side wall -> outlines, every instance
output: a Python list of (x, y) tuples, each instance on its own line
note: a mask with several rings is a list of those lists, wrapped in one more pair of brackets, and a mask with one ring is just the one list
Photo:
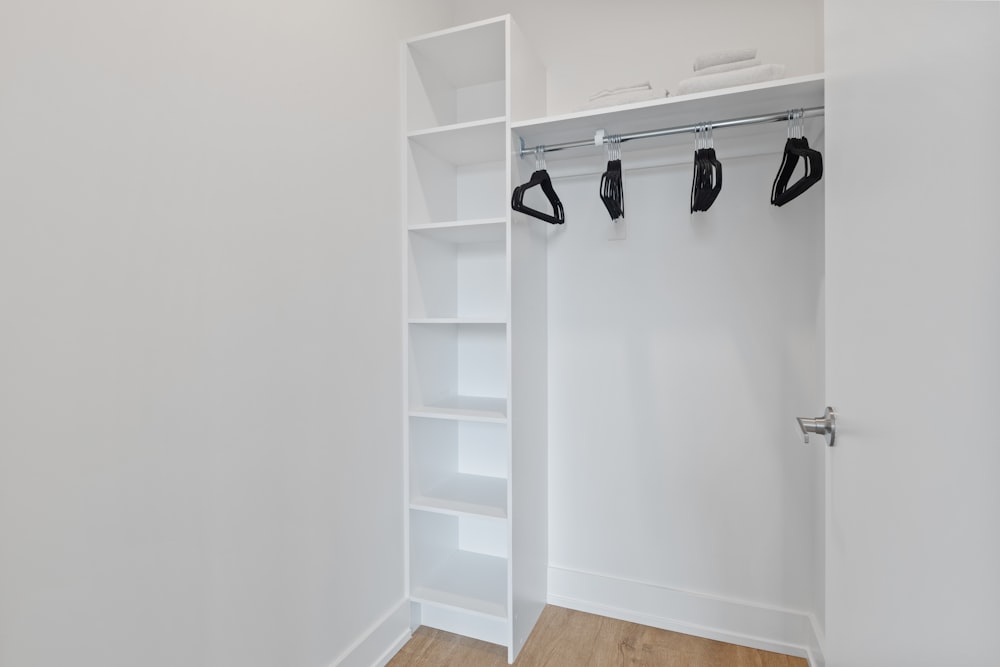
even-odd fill
[(372, 664), (404, 635), (410, 622), (403, 584), (399, 195), (399, 38), (451, 24), (447, 3), (379, 0), (363, 3), (184, 0), (156, 3), (47, 1), (0, 3), (0, 516), (0, 665), (135, 666)]

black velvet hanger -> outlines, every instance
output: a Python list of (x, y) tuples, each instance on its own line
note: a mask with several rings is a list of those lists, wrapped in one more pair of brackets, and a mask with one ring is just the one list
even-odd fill
[[(565, 220), (564, 208), (552, 185), (550, 176), (545, 169), (541, 168), (534, 172), (528, 182), (518, 186), (513, 191), (511, 203), (512, 209), (552, 224), (564, 224)], [(524, 194), (529, 189), (536, 186), (540, 186), (543, 193), (546, 197), (553, 209), (552, 215), (547, 213), (530, 208), (523, 203)]]
[(704, 126), (696, 132), (698, 144), (707, 143), (707, 147), (698, 148), (695, 153), (694, 162), (694, 170), (691, 194), (691, 212), (702, 211), (707, 211), (714, 202), (721, 191), (722, 183), (722, 166), (711, 146), (711, 126)]
[(606, 171), (602, 174), (600, 188), (600, 197), (613, 221), (624, 217), (624, 203), (620, 140), (617, 136), (608, 137), (609, 157)]
[[(776, 206), (782, 206), (800, 195), (814, 185), (823, 177), (823, 162), (821, 153), (809, 147), (808, 140), (803, 136), (791, 136), (796, 132), (801, 133), (802, 127), (801, 109), (798, 113), (798, 128), (792, 128), (796, 112), (789, 112), (789, 133), (782, 157), (782, 161), (772, 187), (771, 203)], [(797, 181), (789, 186), (789, 181), (800, 159), (802, 159), (805, 174)]]

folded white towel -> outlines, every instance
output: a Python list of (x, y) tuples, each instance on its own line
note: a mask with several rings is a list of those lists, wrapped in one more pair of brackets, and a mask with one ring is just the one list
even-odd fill
[(648, 91), (652, 90), (651, 83), (647, 81), (645, 82), (614, 88), (602, 90), (590, 96), (588, 99), (592, 101), (600, 98), (619, 94), (643, 91)]
[(745, 48), (743, 49), (734, 49), (707, 54), (696, 57), (693, 67), (694, 71), (699, 71), (708, 67), (747, 60), (751, 60), (757, 57), (757, 48)]
[(634, 103), (656, 99), (660, 99), (669, 95), (669, 91), (661, 90), (639, 90), (604, 96), (591, 100), (579, 107), (579, 110), (590, 110), (610, 106), (614, 106)]
[(785, 65), (766, 64), (749, 68), (702, 76), (695, 76), (683, 80), (678, 84), (677, 94), (682, 95), (762, 82), (783, 78), (785, 71)]
[(696, 72), (696, 75), (702, 76), (726, 72), (758, 66), (762, 64), (759, 59), (755, 58), (754, 59), (722, 64), (704, 68)]

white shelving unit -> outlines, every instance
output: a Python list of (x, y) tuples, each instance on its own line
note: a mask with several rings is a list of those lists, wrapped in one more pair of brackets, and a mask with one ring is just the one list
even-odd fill
[(404, 342), (407, 357), (406, 422), (409, 588), (415, 622), (504, 645), (512, 663), (535, 623), (546, 599), (547, 541), (546, 478), (545, 233), (535, 225), (512, 225), (508, 201), (514, 165), (510, 141), (512, 110), (527, 118), (544, 110), (544, 70), (533, 61), (515, 24), (506, 16), (411, 39), (404, 46), (406, 121), (404, 156), (407, 286)]

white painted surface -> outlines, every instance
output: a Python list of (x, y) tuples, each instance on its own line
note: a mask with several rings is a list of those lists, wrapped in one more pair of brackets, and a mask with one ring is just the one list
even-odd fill
[[(829, 451), (827, 664), (831, 667), (966, 665), (997, 665), (996, 629), (1000, 623), (1000, 452), (988, 424), (1000, 398), (1000, 265), (996, 257), (1000, 234), (997, 197), (1000, 101), (1000, 5), (994, 2), (846, 3), (827, 3), (828, 129), (827, 267), (827, 399), (840, 410), (837, 446)], [(875, 147), (894, 167), (872, 157)], [(960, 127), (968, 131), (967, 140), (955, 134)]]
[[(689, 215), (690, 164), (687, 151), (676, 157), (680, 164), (625, 172), (628, 240), (608, 242), (595, 174), (556, 180), (556, 187), (567, 208), (567, 223), (549, 239), (550, 564), (565, 571), (594, 574), (806, 613), (814, 606), (814, 530), (822, 498), (813, 485), (824, 453), (802, 445), (793, 417), (811, 413), (822, 396), (822, 353), (816, 327), (823, 273), (822, 183), (783, 209), (770, 206), (768, 196), (780, 154), (727, 160), (724, 136), (715, 137), (725, 175), (723, 192), (708, 214)], [(775, 151), (784, 145), (784, 127), (771, 126)], [(585, 600), (586, 591), (562, 591)]]
[[(510, 228), (511, 247), (510, 268), (511, 302), (510, 344), (511, 352), (511, 460), (509, 466), (512, 472), (510, 497), (511, 535), (511, 588), (513, 615), (509, 660), (513, 662), (527, 640), (547, 600), (549, 506), (548, 493), (548, 394), (547, 333), (548, 321), (547, 298), (547, 225), (539, 225), (525, 215), (512, 213)], [(512, 163), (512, 179), (522, 183), (524, 164)]]
[[(158, 3), (70, 2), (0, 3), (0, 411), (0, 664), (123, 667), (326, 665), (354, 647), (376, 657), (396, 643), (408, 619), (392, 614), (404, 597), (399, 332), (401, 251), (398, 218), (400, 104), (398, 39), (450, 23), (446, 3), (378, 1), (349, 5), (301, 0), (286, 3), (193, 1)], [(365, 643), (375, 629), (381, 648)]]
[[(788, 77), (823, 71), (822, 0), (756, 0), (752, 2), (734, 2), (730, 0), (673, 0), (664, 3), (647, 0), (623, 0), (610, 7), (603, 0), (460, 0), (455, 3), (455, 22), (475, 20), (510, 12), (518, 22), (548, 73), (548, 113), (553, 114), (577, 110), (596, 91), (650, 80), (652, 87), (676, 91), (679, 80), (693, 75), (692, 66), (697, 55), (726, 49), (756, 46), (763, 62), (786, 64)], [(529, 117), (517, 114), (516, 119)]]

